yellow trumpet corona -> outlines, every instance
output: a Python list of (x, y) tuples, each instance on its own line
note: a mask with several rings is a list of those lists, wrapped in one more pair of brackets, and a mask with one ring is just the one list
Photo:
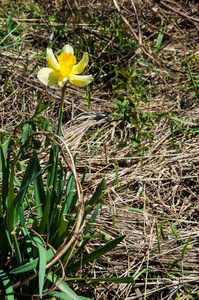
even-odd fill
[(40, 69), (37, 75), (39, 80), (47, 86), (51, 86), (57, 83), (62, 87), (65, 85), (68, 80), (74, 85), (79, 86), (85, 86), (91, 83), (93, 79), (92, 75), (77, 75), (83, 72), (89, 61), (89, 57), (87, 52), (83, 54), (83, 56), (80, 62), (76, 64), (76, 57), (74, 56), (74, 52), (73, 47), (67, 44), (62, 48), (61, 53), (56, 59), (51, 48), (47, 48), (46, 58), (48, 65), (48, 67)]

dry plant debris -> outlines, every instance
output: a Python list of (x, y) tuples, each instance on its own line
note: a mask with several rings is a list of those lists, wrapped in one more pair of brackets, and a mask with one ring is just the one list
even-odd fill
[[(10, 48), (1, 48), (0, 77), (1, 84), (0, 121), (1, 130), (13, 134), (13, 127), (33, 114), (38, 99), (52, 105), (44, 113), (52, 124), (57, 117), (60, 97), (58, 87), (47, 89), (40, 85), (36, 77), (38, 60), (37, 47), (43, 48), (39, 55), (54, 38), (64, 46), (66, 39), (81, 46), (79, 35), (84, 43), (89, 41), (88, 35), (94, 40), (96, 49), (94, 54), (92, 43), (88, 44), (88, 52), (92, 57), (90, 69), (96, 80), (89, 93), (92, 110), (87, 107), (88, 92), (68, 85), (68, 94), (65, 101), (65, 114), (62, 135), (72, 154), (77, 154), (77, 172), (81, 175), (84, 168), (88, 167), (84, 192), (85, 199), (90, 196), (104, 175), (106, 179), (106, 188), (100, 213), (96, 222), (96, 227), (99, 233), (108, 233), (112, 238), (126, 233), (125, 241), (112, 253), (82, 270), (82, 277), (114, 277), (135, 275), (144, 270), (147, 270), (135, 280), (135, 285), (113, 285), (103, 284), (87, 289), (82, 287), (82, 293), (93, 293), (95, 299), (171, 299), (178, 293), (180, 299), (191, 299), (198, 295), (199, 273), (198, 257), (199, 253), (198, 228), (199, 198), (199, 144), (197, 132), (185, 134), (176, 127), (171, 131), (171, 119), (160, 118), (156, 120), (153, 129), (154, 141), (150, 143), (148, 152), (143, 155), (138, 153), (131, 156), (131, 146), (129, 140), (129, 133), (132, 127), (122, 129), (119, 121), (112, 118), (114, 110), (114, 94), (111, 88), (112, 79), (111, 74), (104, 81), (102, 72), (105, 64), (114, 69), (115, 61), (106, 62), (103, 57), (107, 55), (109, 45), (117, 52), (121, 50), (118, 41), (109, 35), (114, 28), (107, 28), (107, 35), (99, 28), (101, 20), (110, 25), (116, 18), (122, 25), (129, 40), (135, 39), (138, 45), (137, 51), (127, 54), (119, 53), (121, 62), (119, 67), (126, 71), (129, 62), (138, 57), (150, 63), (150, 69), (138, 64), (138, 69), (143, 70), (142, 86), (154, 86), (149, 95), (150, 101), (148, 112), (155, 113), (164, 111), (183, 120), (198, 124), (199, 116), (198, 102), (188, 73), (187, 61), (193, 75), (198, 81), (199, 59), (198, 37), (199, 21), (198, 15), (199, 9), (198, 1), (150, 0), (123, 1), (119, 0), (89, 1), (45, 1), (27, 1), (27, 9), (23, 11), (23, 17), (19, 18), (13, 14), (12, 19), (14, 25), (23, 28), (18, 48), (14, 46), (14, 42), (19, 42), (12, 32), (10, 36)], [(12, 11), (7, 1), (2, 1), (1, 8), (9, 15)], [(44, 17), (39, 18), (39, 13), (33, 19), (28, 8), (28, 3)], [(158, 49), (155, 45), (159, 34), (164, 34), (163, 39)], [(2, 33), (7, 18), (1, 16), (0, 29)], [(183, 259), (182, 252), (190, 236), (192, 236)], [(127, 142), (125, 147), (117, 147), (123, 139)], [(63, 26), (67, 26), (67, 36), (61, 32)], [(99, 71), (95, 67), (101, 59), (102, 65)], [(114, 164), (118, 171), (118, 180), (117, 184)], [(88, 249), (98, 246), (90, 243)], [(123, 209), (127, 206), (138, 211)], [(90, 21), (96, 17), (96, 25)], [(16, 5), (20, 5), (23, 1), (16, 1)], [(186, 132), (188, 125), (182, 126)], [(175, 228), (174, 232), (168, 222)], [(44, 63), (41, 59), (40, 66)]]

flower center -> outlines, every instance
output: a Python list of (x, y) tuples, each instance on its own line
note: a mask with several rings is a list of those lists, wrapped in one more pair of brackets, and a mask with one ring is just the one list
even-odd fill
[(76, 57), (71, 53), (62, 53), (57, 57), (60, 67), (60, 72), (63, 77), (68, 77), (70, 74), (72, 70), (74, 65), (76, 64)]

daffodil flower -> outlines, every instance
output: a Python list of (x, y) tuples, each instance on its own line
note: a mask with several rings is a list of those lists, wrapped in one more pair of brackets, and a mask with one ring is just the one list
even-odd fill
[(51, 86), (57, 83), (63, 88), (68, 80), (74, 85), (79, 86), (85, 86), (93, 81), (92, 75), (76, 75), (83, 72), (89, 61), (88, 53), (84, 53), (82, 58), (80, 62), (76, 64), (76, 57), (74, 56), (74, 52), (73, 47), (67, 44), (62, 48), (61, 53), (56, 59), (53, 53), (52, 49), (48, 48), (47, 49), (46, 59), (48, 64), (48, 67), (42, 69), (38, 72), (37, 76), (39, 80), (47, 86)]

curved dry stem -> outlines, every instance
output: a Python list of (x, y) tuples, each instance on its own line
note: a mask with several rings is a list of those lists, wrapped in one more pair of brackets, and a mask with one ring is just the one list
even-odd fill
[(56, 135), (55, 136), (55, 137), (62, 141), (69, 155), (70, 160), (70, 164), (69, 164), (65, 155), (66, 154), (62, 152), (64, 159), (69, 166), (73, 174), (75, 181), (79, 200), (78, 209), (78, 216), (73, 234), (70, 240), (71, 241), (65, 241), (55, 254), (50, 260), (46, 266), (46, 268), (48, 268), (52, 266), (56, 261), (60, 259), (60, 258), (69, 248), (74, 242), (77, 242), (77, 238), (80, 232), (80, 227), (83, 219), (84, 211), (84, 207), (83, 192), (81, 184), (78, 179), (73, 159), (69, 149), (67, 145), (64, 140), (60, 137)]

